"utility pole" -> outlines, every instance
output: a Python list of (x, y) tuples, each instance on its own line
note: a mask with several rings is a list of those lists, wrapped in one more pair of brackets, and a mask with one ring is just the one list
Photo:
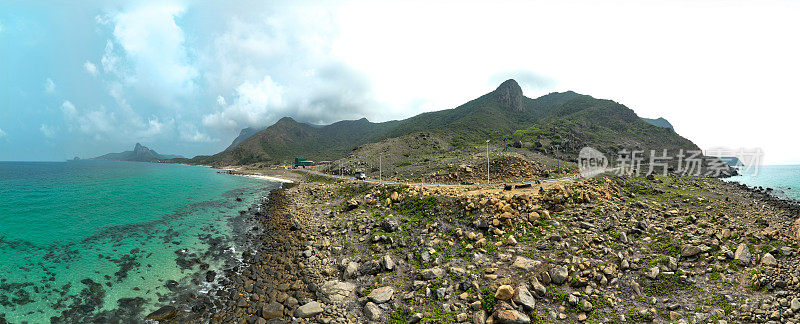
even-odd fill
[(486, 149), (487, 155), (487, 183), (488, 185), (490, 181), (489, 170), (490, 165), (489, 158), (489, 140), (486, 140), (486, 145), (487, 151)]
[(554, 145), (555, 151), (555, 156), (557, 164), (557, 168), (556, 170), (557, 174), (560, 173), (560, 162), (558, 158), (558, 150), (560, 146), (561, 145)]

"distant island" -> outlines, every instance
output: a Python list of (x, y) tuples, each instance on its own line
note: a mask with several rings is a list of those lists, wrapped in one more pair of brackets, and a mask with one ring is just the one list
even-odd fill
[(146, 162), (157, 162), (161, 160), (180, 158), (183, 156), (175, 155), (160, 154), (155, 151), (144, 146), (139, 143), (136, 143), (134, 149), (131, 151), (126, 151), (118, 153), (110, 153), (90, 159), (93, 160), (100, 160), (123, 161)]

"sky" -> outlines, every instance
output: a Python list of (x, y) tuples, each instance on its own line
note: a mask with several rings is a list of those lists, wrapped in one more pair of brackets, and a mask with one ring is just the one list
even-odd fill
[(800, 118), (800, 41), (800, 1), (634, 1), (419, 1), (387, 2), (379, 1), (308, 2), (116, 1), (112, 2), (0, 1), (0, 161), (53, 161), (130, 150), (137, 141), (161, 153), (189, 156), (217, 153), (227, 147), (243, 127), (265, 127), (286, 116), (317, 125), (364, 117), (376, 122), (410, 117), (422, 112), (453, 108), (490, 91), (510, 77), (518, 81), (529, 98), (569, 90), (622, 103), (643, 117), (665, 117), (678, 133), (704, 148), (762, 148), (765, 164), (800, 164), (797, 123)]

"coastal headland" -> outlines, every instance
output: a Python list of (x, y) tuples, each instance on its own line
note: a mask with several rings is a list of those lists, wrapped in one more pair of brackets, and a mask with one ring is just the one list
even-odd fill
[(800, 317), (800, 285), (797, 241), (800, 228), (797, 204), (773, 198), (765, 191), (710, 178), (676, 176), (630, 177), (605, 174), (589, 179), (566, 180), (521, 188), (497, 186), (438, 187), (390, 185), (332, 178), (296, 170), (246, 168), (241, 171), (295, 181), (272, 193), (268, 201), (245, 212), (257, 222), (251, 232), (252, 248), (243, 254), (243, 266), (226, 272), (217, 289), (208, 292), (208, 301), (186, 300), (164, 307), (147, 318), (167, 323), (187, 321), (253, 323), (458, 323), (643, 322), (796, 322)]

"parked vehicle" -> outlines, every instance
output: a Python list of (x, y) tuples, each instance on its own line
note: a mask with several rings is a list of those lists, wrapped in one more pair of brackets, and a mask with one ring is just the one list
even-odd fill
[(366, 176), (364, 172), (362, 171), (356, 171), (355, 174), (355, 179), (360, 180), (365, 180), (366, 178)]

